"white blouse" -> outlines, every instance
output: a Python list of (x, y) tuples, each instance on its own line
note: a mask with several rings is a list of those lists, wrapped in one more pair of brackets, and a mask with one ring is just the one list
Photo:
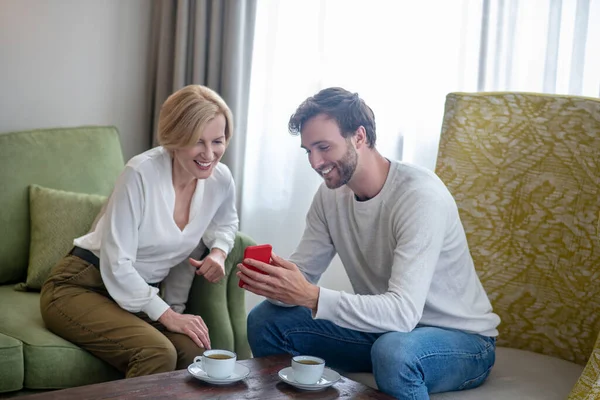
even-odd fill
[[(159, 289), (148, 284), (161, 282), (168, 276), (171, 269), (181, 263), (203, 242), (209, 249), (218, 248), (229, 254), (232, 248), (238, 227), (238, 219), (235, 203), (235, 186), (229, 169), (219, 162), (208, 179), (198, 181), (190, 206), (189, 222), (182, 231), (174, 221), (175, 193), (172, 178), (172, 159), (168, 151), (161, 147), (156, 147), (131, 159), (118, 179), (105, 211), (92, 232), (74, 240), (75, 245), (93, 252), (100, 260), (100, 270), (104, 284), (112, 298), (124, 309), (131, 312), (144, 312), (153, 320), (157, 320), (170, 306), (158, 295)], [(188, 281), (184, 286), (189, 290), (194, 273), (186, 273)]]

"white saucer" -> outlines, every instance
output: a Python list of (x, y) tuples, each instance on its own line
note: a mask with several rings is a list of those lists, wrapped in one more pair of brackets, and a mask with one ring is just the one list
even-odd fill
[(325, 367), (323, 374), (321, 378), (317, 383), (313, 384), (302, 384), (295, 381), (293, 375), (293, 371), (291, 367), (287, 367), (279, 371), (278, 376), (279, 374), (280, 379), (289, 384), (300, 389), (307, 390), (313, 390), (311, 391), (321, 390), (331, 386), (335, 383), (341, 378), (340, 374), (335, 371)]
[(210, 377), (207, 374), (201, 367), (200, 363), (193, 363), (188, 366), (188, 372), (193, 376), (198, 379), (212, 384), (223, 385), (230, 384), (244, 379), (248, 376), (250, 372), (249, 368), (237, 362), (236, 363), (233, 374), (230, 377), (222, 379), (218, 379)]

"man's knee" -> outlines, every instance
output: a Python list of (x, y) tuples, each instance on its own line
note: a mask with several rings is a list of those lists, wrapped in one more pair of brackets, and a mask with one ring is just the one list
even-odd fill
[(273, 305), (265, 301), (264, 301), (251, 310), (247, 318), (247, 328), (248, 338), (251, 348), (257, 346), (260, 341), (265, 339), (267, 335), (269, 335), (269, 325), (275, 316), (272, 309)]
[(290, 350), (286, 341), (285, 334), (286, 330), (302, 324), (305, 319), (311, 319), (309, 310), (303, 307), (282, 307), (271, 304), (267, 301), (263, 301), (252, 310), (248, 316), (247, 322), (248, 340), (255, 357), (275, 354), (286, 353)]
[(385, 388), (393, 386), (398, 379), (406, 379), (410, 380), (419, 379), (423, 379), (420, 357), (422, 349), (417, 339), (409, 333), (392, 332), (382, 335), (374, 344), (371, 350), (371, 357), (376, 381), (380, 387)]
[(409, 366), (418, 362), (418, 356), (417, 351), (418, 347), (409, 333), (394, 332), (385, 334), (378, 338), (373, 345), (371, 351), (371, 356), (373, 365), (386, 366)]
[(371, 349), (374, 378), (380, 390), (397, 398), (426, 398), (428, 390), (425, 384), (425, 378), (421, 358), (424, 354), (423, 343), (419, 343), (419, 338), (410, 333), (392, 332), (380, 336)]
[(277, 325), (278, 321), (281, 320), (289, 309), (276, 306), (267, 301), (263, 301), (263, 302), (254, 307), (249, 314), (247, 319), (248, 333), (249, 336), (259, 337)]
[(260, 311), (256, 309), (260, 306), (255, 306), (249, 313), (247, 317), (247, 327), (248, 335), (249, 335), (254, 331), (262, 328), (261, 320)]

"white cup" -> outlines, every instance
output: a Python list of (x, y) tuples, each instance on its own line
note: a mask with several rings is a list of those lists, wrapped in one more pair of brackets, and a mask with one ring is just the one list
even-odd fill
[(201, 368), (209, 377), (217, 379), (224, 379), (229, 377), (233, 374), (237, 357), (236, 353), (226, 350), (213, 349), (215, 350), (206, 350), (202, 355), (194, 358), (195, 363), (200, 363)]
[(322, 358), (302, 355), (293, 357), (291, 365), (293, 372), (294, 380), (299, 383), (304, 384), (315, 384), (321, 379), (325, 366), (325, 362)]

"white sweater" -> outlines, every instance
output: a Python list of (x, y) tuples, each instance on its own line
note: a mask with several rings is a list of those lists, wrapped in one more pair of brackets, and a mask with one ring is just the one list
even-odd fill
[[(91, 251), (100, 258), (100, 270), (104, 284), (112, 298), (124, 309), (131, 312), (144, 312), (153, 320), (157, 320), (172, 303), (185, 303), (194, 275), (194, 268), (187, 263), (187, 258), (200, 244), (201, 239), (208, 248), (220, 248), (228, 254), (232, 249), (238, 226), (238, 219), (235, 204), (235, 187), (229, 168), (219, 163), (208, 179), (198, 181), (191, 203), (188, 225), (181, 231), (173, 219), (175, 196), (172, 178), (172, 158), (163, 147), (156, 147), (131, 159), (118, 179), (105, 211), (99, 220), (94, 231), (74, 240), (75, 245)], [(158, 295), (158, 289), (147, 284), (162, 282), (166, 276), (165, 301)], [(173, 291), (167, 286), (170, 280)]]
[(307, 216), (305, 232), (299, 246), (290, 258), (312, 283), (316, 283), (337, 251), (356, 294), (335, 291), (321, 287), (316, 318), (329, 320), (342, 327), (368, 332), (411, 331), (419, 324), (457, 329), (489, 336), (497, 336), (500, 318), (495, 314), (475, 270), (455, 201), (441, 180), (432, 172), (416, 166), (392, 161), (384, 186), (377, 196), (367, 201), (357, 201), (352, 191), (346, 186), (331, 191), (323, 183), (316, 194)]

